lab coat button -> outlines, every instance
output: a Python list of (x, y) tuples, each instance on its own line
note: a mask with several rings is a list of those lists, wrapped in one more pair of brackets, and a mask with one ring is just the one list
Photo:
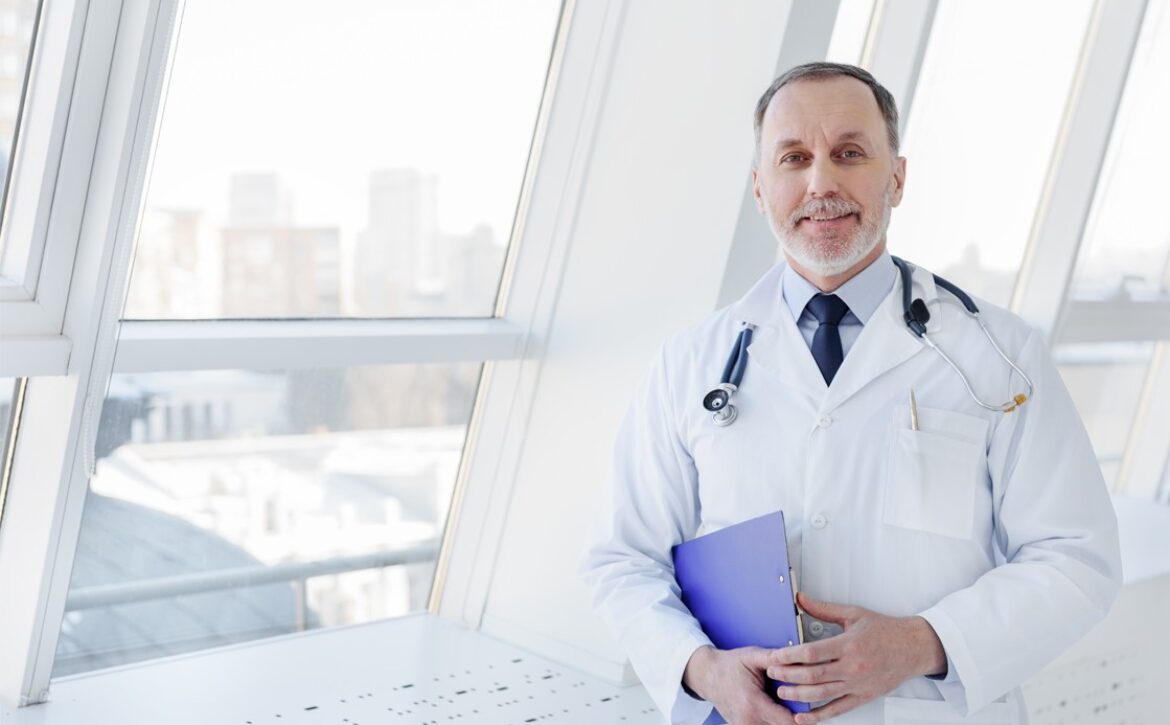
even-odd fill
[(811, 518), (811, 523), (814, 528), (820, 529), (826, 526), (828, 521), (826, 517), (822, 514), (818, 513)]
[(826, 428), (830, 426), (833, 421), (831, 417), (827, 415), (821, 417), (818, 421), (817, 425), (821, 428)]
[(820, 621), (815, 621), (810, 624), (809, 630), (811, 634), (815, 637), (819, 637), (824, 631), (824, 626)]

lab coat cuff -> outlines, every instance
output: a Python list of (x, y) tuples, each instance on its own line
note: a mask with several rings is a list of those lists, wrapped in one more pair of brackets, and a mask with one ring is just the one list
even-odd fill
[(678, 682), (677, 691), (670, 708), (669, 719), (670, 723), (690, 723), (703, 722), (712, 710), (712, 704), (686, 691), (682, 683), (686, 666), (694, 652), (701, 647), (712, 644), (709, 638), (699, 632), (685, 637), (676, 649), (670, 663), (672, 680)]
[[(940, 604), (917, 614), (929, 623), (942, 643), (947, 660), (948, 671), (945, 678), (934, 682), (943, 698), (965, 716), (985, 703), (977, 667), (959, 627)], [(970, 707), (972, 703), (977, 703), (975, 708)]]
[(947, 684), (959, 681), (954, 664), (949, 654), (944, 651), (946, 658), (946, 668), (944, 673), (936, 675), (926, 675), (927, 678), (939, 684)]

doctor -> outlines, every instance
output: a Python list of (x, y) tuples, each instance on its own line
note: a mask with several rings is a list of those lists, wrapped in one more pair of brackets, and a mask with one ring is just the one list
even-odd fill
[[(1014, 412), (987, 409), (977, 402), (953, 367), (906, 328), (900, 276), (886, 248), (886, 228), (904, 190), (906, 160), (898, 155), (898, 121), (893, 98), (866, 70), (817, 62), (795, 68), (773, 82), (756, 107), (755, 197), (784, 251), (785, 261), (766, 273), (745, 297), (666, 343), (636, 396), (617, 438), (613, 503), (581, 566), (597, 611), (608, 621), (661, 712), (673, 723), (702, 723), (714, 706), (732, 723), (946, 723), (1021, 723), (1027, 719), (1018, 687), (1105, 616), (1121, 582), (1116, 522), (1089, 440), (1040, 336), (1007, 311), (979, 302), (983, 320), (1006, 356), (1030, 377), (1034, 393)], [(680, 541), (782, 508), (806, 617), (806, 643), (788, 648), (717, 650), (680, 600), (669, 551)], [(980, 399), (999, 402), (1028, 389), (957, 300), (923, 269), (913, 269), (911, 295), (926, 304), (926, 333), (963, 373)], [(755, 326), (732, 425), (718, 426), (701, 402), (715, 384), (744, 323)], [(794, 716), (762, 691), (767, 677), (788, 682), (783, 697), (820, 704), (813, 712)], [(914, 421), (908, 399), (912, 389), (917, 401)]]

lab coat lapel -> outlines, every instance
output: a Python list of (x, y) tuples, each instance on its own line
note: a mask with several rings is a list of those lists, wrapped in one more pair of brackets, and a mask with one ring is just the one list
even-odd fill
[(795, 322), (784, 309), (786, 320), (781, 317), (773, 326), (759, 326), (753, 335), (753, 340), (748, 349), (749, 359), (776, 376), (780, 380), (811, 399), (820, 401), (826, 391), (826, 384)]
[(748, 350), (749, 360), (811, 399), (820, 401), (826, 390), (826, 385), (805, 342), (782, 297), (781, 282), (784, 263), (776, 265), (756, 283), (748, 293), (732, 307), (733, 313), (738, 320), (757, 325)]
[[(828, 412), (841, 405), (875, 379), (926, 349), (925, 344), (910, 332), (903, 321), (902, 286), (900, 276), (890, 292), (857, 337), (828, 389), (821, 411)], [(927, 324), (928, 334), (936, 333), (942, 326), (942, 317), (937, 298), (937, 292), (931, 273), (914, 268), (912, 298), (921, 297), (927, 304), (932, 316)]]

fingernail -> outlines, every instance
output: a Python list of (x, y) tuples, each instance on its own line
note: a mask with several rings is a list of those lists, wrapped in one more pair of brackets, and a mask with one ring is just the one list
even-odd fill
[(777, 687), (777, 696), (783, 699), (788, 699), (789, 693), (788, 688), (784, 687)]

